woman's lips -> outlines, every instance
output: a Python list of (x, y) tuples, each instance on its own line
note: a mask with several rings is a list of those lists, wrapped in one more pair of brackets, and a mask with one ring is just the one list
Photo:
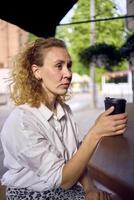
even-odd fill
[(61, 86), (68, 87), (69, 87), (70, 83), (65, 83), (61, 84)]

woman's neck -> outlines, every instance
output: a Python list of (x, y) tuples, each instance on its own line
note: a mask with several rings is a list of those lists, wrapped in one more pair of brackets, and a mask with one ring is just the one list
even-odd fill
[(50, 96), (52, 97), (48, 96), (48, 100), (49, 108), (52, 112), (56, 113), (57, 101), (56, 97), (54, 97)]

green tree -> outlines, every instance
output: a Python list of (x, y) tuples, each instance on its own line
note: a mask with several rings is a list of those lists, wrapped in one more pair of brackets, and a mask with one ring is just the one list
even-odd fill
[[(90, 40), (89, 42), (90, 34), (90, 23), (84, 23), (80, 24), (71, 25), (63, 26), (58, 26), (57, 29), (56, 36), (60, 38), (65, 40), (67, 44), (72, 57), (74, 62), (73, 67), (73, 71), (81, 73), (89, 73), (89, 68), (87, 63), (86, 67), (82, 62), (79, 61), (79, 53), (84, 49), (89, 47), (90, 45)], [(95, 29), (96, 39), (96, 43), (104, 43), (116, 45), (119, 47), (123, 44), (124, 40), (124, 20), (114, 20), (112, 21), (96, 22)], [(95, 17), (98, 18), (103, 18), (117, 16), (117, 12), (116, 7), (114, 1), (110, 0), (107, 1), (103, 0), (95, 0), (96, 8), (95, 13)], [(73, 16), (70, 22), (84, 21), (90, 19), (90, 0), (79, 0), (75, 6)]]
[(134, 53), (134, 33), (128, 37), (122, 46), (120, 50), (122, 57), (128, 60), (129, 62), (131, 55), (131, 53)]
[(114, 45), (109, 45), (105, 43), (100, 43), (93, 45), (85, 49), (81, 52), (80, 53), (80, 59), (84, 64), (88, 63), (87, 64), (94, 62), (96, 66), (97, 67), (101, 67), (99, 68), (106, 67), (104, 68), (108, 71), (113, 71), (113, 67), (117, 65), (118, 65), (118, 63), (122, 61), (122, 60), (119, 49)]

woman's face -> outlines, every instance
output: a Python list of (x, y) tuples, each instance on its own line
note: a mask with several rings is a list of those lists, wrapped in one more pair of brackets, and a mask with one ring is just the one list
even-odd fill
[[(51, 47), (53, 48), (49, 48), (45, 53), (44, 59), (44, 63), (43, 67), (38, 67), (37, 74), (42, 80), (42, 85), (45, 91), (47, 92), (48, 96), (52, 96), (63, 95), (67, 92), (68, 89), (72, 78), (72, 74), (71, 70), (72, 62), (70, 57), (66, 49), (58, 47)], [(36, 77), (36, 74), (35, 75)]]

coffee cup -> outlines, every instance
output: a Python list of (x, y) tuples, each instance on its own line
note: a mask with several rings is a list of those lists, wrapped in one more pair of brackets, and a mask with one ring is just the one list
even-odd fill
[(126, 100), (123, 98), (115, 98), (105, 97), (104, 103), (105, 105), (105, 110), (106, 110), (112, 106), (114, 106), (114, 109), (112, 113), (110, 114), (117, 114), (124, 113), (126, 108)]

